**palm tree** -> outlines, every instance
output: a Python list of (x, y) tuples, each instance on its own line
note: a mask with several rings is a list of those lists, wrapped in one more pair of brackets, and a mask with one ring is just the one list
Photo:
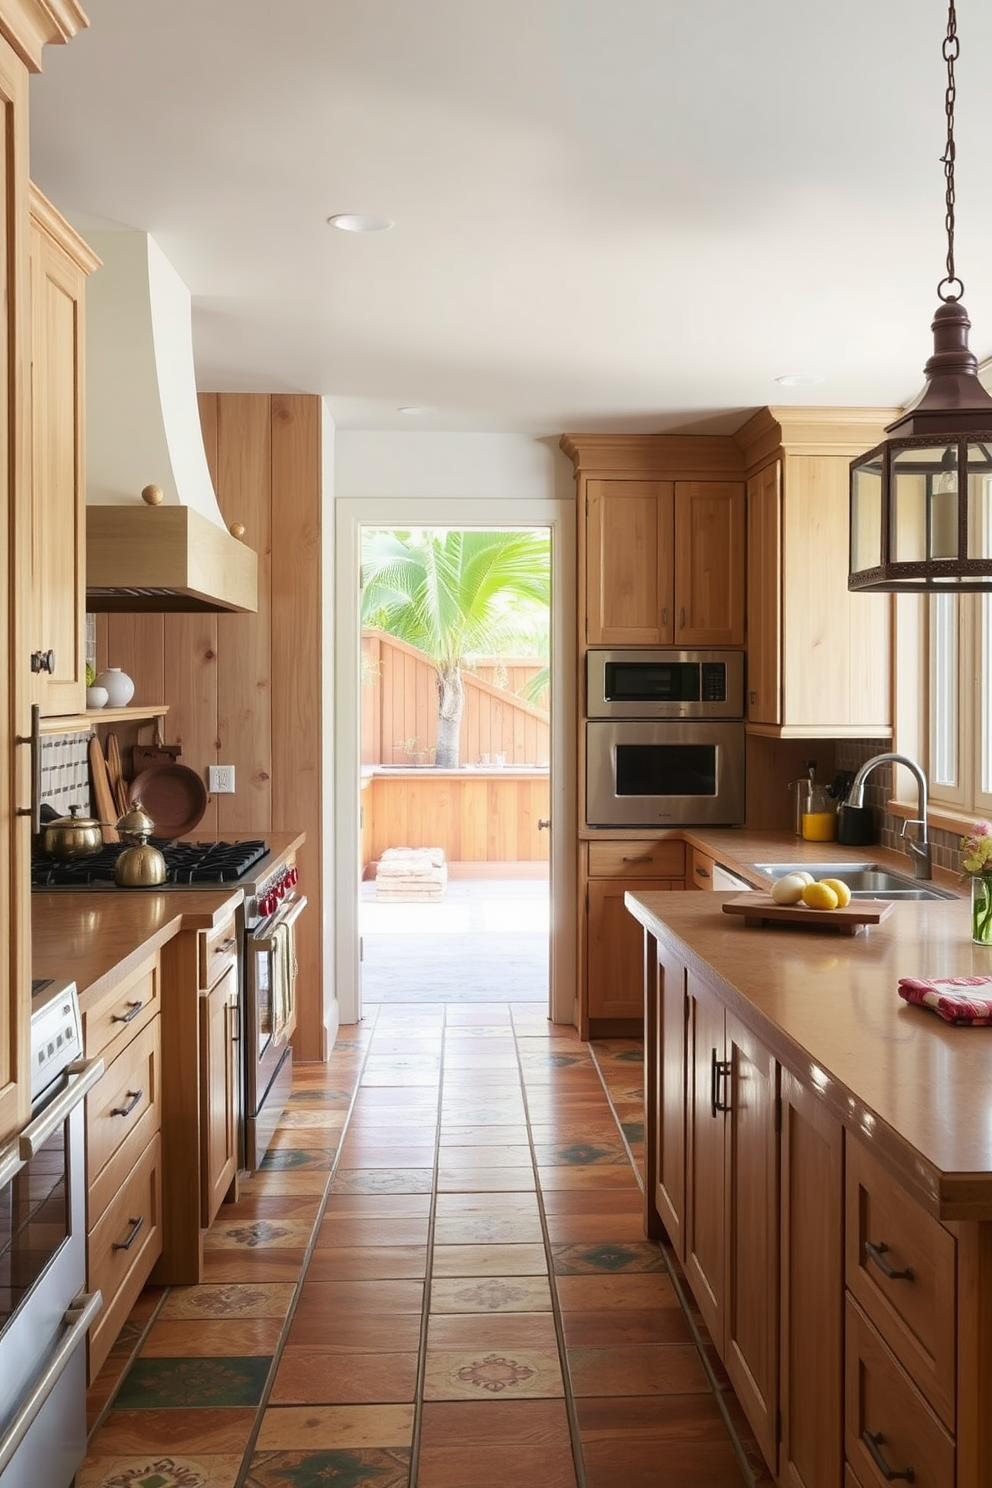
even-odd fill
[(374, 530), (362, 534), (362, 622), (382, 629), (424, 652), (434, 662), (438, 697), (438, 732), (435, 767), (458, 768), (460, 726), (464, 697), (461, 671), (471, 653), (499, 652), (528, 627), (535, 609), (547, 609), (550, 597), (550, 545), (547, 531), (486, 532), (469, 530), (409, 532)]

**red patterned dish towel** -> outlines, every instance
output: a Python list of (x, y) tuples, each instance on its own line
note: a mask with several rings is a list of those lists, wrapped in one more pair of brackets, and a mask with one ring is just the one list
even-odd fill
[(953, 977), (941, 979), (901, 978), (898, 986), (899, 996), (911, 1003), (931, 1009), (948, 1022), (975, 1026), (992, 1025), (992, 977)]

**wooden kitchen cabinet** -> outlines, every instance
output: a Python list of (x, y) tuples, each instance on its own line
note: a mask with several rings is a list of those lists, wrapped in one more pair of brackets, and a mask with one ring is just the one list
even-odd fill
[(32, 697), (45, 716), (81, 713), (85, 708), (85, 594), (84, 299), (86, 278), (100, 262), (34, 185), (30, 197), (31, 368), (31, 466), (30, 579), (32, 602), (31, 650), (43, 659), (46, 668), (32, 673)]
[(653, 993), (649, 990), (645, 1032), (648, 1065), (646, 1125), (648, 1152), (647, 1184), (653, 1192), (654, 1204), (647, 1206), (649, 1234), (657, 1235), (657, 1216), (678, 1259), (685, 1265), (686, 1145), (687, 1014), (686, 969), (680, 958), (658, 942), (656, 946), (657, 980)]
[(683, 889), (686, 853), (682, 841), (614, 839), (587, 844), (582, 924), (585, 945), (583, 992), (579, 1005), (585, 1019), (583, 1037), (589, 1037), (591, 1023), (600, 1025), (594, 1030), (602, 1035), (642, 1031), (644, 1000), (644, 940), (642, 930), (624, 908), (624, 894), (629, 890)]
[(748, 460), (747, 503), (747, 725), (750, 732), (777, 737), (890, 737), (892, 724), (890, 691), (891, 603), (888, 595), (849, 594), (849, 460), (881, 438), (885, 419), (875, 411), (765, 409), (753, 417), (735, 437)]
[(238, 970), (236, 963), (229, 966), (210, 989), (200, 996), (201, 1094), (201, 1224), (208, 1229), (223, 1201), (236, 1183), (238, 1167), (238, 1115), (240, 1108), (238, 1085), (239, 1070), (237, 1021), (239, 1013)]
[(738, 646), (744, 642), (744, 489), (740, 482), (590, 479), (585, 489), (585, 584), (586, 641), (590, 645)]
[(87, 1289), (102, 1291), (104, 1307), (88, 1334), (88, 1382), (93, 1383), (162, 1250), (161, 1081), (161, 975), (157, 952), (82, 1012), (85, 1058), (102, 1057), (106, 1068), (102, 1078), (86, 1097)]

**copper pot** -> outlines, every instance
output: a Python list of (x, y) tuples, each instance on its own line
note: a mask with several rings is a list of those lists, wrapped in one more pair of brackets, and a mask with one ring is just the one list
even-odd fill
[(69, 808), (70, 816), (58, 817), (42, 826), (40, 837), (42, 851), (53, 858), (65, 860), (82, 858), (96, 854), (103, 846), (103, 835), (101, 825), (97, 820), (79, 814), (82, 808), (76, 804)]

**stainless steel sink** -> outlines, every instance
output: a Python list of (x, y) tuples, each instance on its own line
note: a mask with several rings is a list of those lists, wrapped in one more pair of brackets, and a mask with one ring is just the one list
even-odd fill
[(939, 888), (928, 881), (922, 881), (894, 872), (888, 867), (874, 863), (851, 863), (835, 862), (821, 863), (803, 862), (799, 863), (755, 863), (748, 865), (753, 870), (775, 880), (793, 871), (807, 871), (817, 878), (836, 877), (847, 883), (853, 898), (870, 898), (888, 900), (952, 900), (957, 897), (953, 892)]

